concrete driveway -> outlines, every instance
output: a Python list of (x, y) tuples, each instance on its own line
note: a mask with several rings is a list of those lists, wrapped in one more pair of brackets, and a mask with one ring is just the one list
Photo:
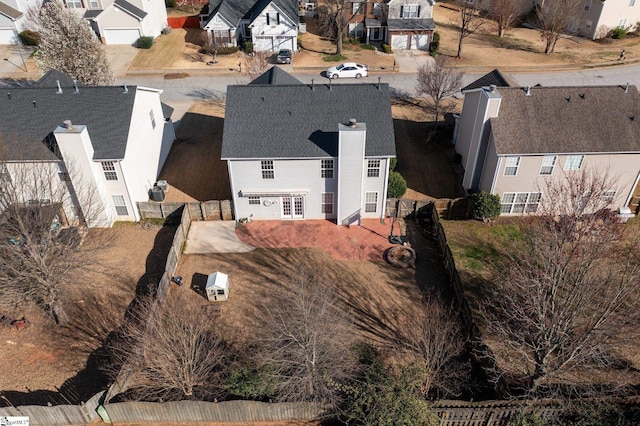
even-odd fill
[(396, 68), (399, 68), (399, 71), (403, 73), (416, 73), (421, 66), (434, 61), (434, 58), (430, 56), (427, 51), (419, 50), (394, 50)]
[(224, 253), (245, 253), (254, 250), (255, 248), (240, 241), (236, 234), (236, 221), (193, 221), (191, 225), (187, 238), (184, 253), (189, 254)]
[(130, 45), (103, 45), (104, 48), (110, 61), (114, 75), (116, 78), (126, 76), (129, 69), (138, 52), (138, 49)]

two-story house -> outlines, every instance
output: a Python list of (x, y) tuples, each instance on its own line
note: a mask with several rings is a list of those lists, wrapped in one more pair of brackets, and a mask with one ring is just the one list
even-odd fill
[(347, 225), (357, 223), (363, 218), (384, 218), (390, 158), (395, 157), (395, 143), (388, 84), (334, 84), (330, 81), (326, 84), (304, 84), (277, 67), (273, 67), (249, 85), (228, 85), (221, 158), (227, 161), (236, 218), (269, 219), (326, 219)]
[(212, 0), (200, 13), (201, 26), (207, 33), (210, 43), (222, 46), (233, 46), (240, 45), (245, 42), (251, 42), (255, 51), (276, 51), (280, 49), (286, 49), (297, 50), (298, 18), (297, 2), (292, 0)]
[(586, 168), (611, 174), (617, 183), (615, 187), (609, 188), (606, 193), (616, 207), (627, 206), (636, 189), (640, 175), (640, 96), (635, 86), (553, 87), (501, 87), (493, 86), (471, 87), (464, 92), (465, 98), (462, 112), (457, 120), (454, 143), (456, 151), (461, 155), (464, 170), (463, 187), (470, 191), (484, 191), (501, 196), (503, 214), (535, 213), (544, 195), (544, 189), (552, 179), (563, 179), (566, 175)]
[[(91, 227), (109, 227), (116, 221), (136, 221), (140, 219), (137, 202), (148, 201), (151, 190), (170, 151), (175, 135), (171, 117), (172, 109), (160, 101), (160, 90), (137, 86), (86, 87), (78, 85), (59, 73), (51, 71), (33, 87), (8, 88), (0, 99), (0, 136), (2, 143), (3, 179), (9, 179), (13, 182), (20, 181), (19, 171), (25, 169), (25, 165), (39, 165), (53, 171), (54, 181), (64, 181), (69, 193), (66, 198), (65, 214), (71, 223), (80, 211)], [(16, 199), (15, 202), (29, 202), (33, 196), (26, 194), (30, 199)], [(50, 198), (45, 194), (37, 197), (41, 200)]]
[(19, 42), (18, 35), (22, 30), (23, 32), (26, 19), (26, 12), (31, 8), (37, 6), (42, 3), (37, 0), (0, 0), (0, 44), (15, 44)]
[(617, 27), (633, 30), (640, 20), (640, 1), (632, 0), (584, 0), (581, 10), (580, 16), (573, 20), (572, 24), (569, 31), (591, 39), (598, 39), (606, 36), (609, 31)]

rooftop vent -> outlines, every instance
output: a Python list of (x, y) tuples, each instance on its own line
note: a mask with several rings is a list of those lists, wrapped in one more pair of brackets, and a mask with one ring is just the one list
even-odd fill
[(79, 93), (79, 89), (77, 84), (77, 80), (73, 80), (74, 90), (75, 93)]
[(57, 92), (55, 93), (60, 94), (64, 93), (63, 92), (61, 87), (60, 82), (59, 80), (56, 80), (57, 88)]
[(377, 89), (380, 90), (381, 79), (380, 75), (378, 78)]
[(126, 82), (123, 86), (123, 93), (126, 93), (124, 94), (128, 93), (128, 88)]
[(12, 96), (10, 92), (8, 92), (7, 95), (8, 99), (11, 100), (11, 96)]
[(629, 83), (626, 83), (625, 89), (624, 93), (628, 93), (629, 87)]
[(31, 102), (33, 103), (33, 107), (36, 108), (37, 106), (36, 101), (34, 100)]
[(311, 82), (311, 88), (313, 92), (315, 89), (314, 83), (314, 79), (312, 77)]
[(530, 91), (531, 87), (529, 86), (526, 87), (525, 95), (527, 96), (531, 96), (531, 89)]

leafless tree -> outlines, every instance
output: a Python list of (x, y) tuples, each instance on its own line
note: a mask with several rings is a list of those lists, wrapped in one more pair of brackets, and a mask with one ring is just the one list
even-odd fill
[(536, 14), (538, 19), (541, 37), (545, 43), (545, 54), (553, 53), (556, 44), (561, 34), (567, 31), (572, 21), (577, 18), (580, 9), (584, 2), (581, 0), (558, 0), (556, 1), (547, 1), (536, 7)]
[(97, 86), (113, 84), (114, 79), (110, 64), (103, 47), (83, 17), (65, 6), (62, 1), (50, 1), (43, 4), (41, 8), (32, 8), (28, 13), (28, 28), (40, 34), (41, 38), (35, 58), (41, 70), (45, 72), (54, 68), (85, 85), (93, 85)]
[(267, 319), (262, 331), (262, 343), (265, 347), (264, 352), (260, 354), (261, 363), (275, 370), (278, 382), (277, 399), (283, 401), (306, 401), (331, 404), (336, 402), (336, 389), (330, 384), (344, 382), (355, 370), (355, 362), (352, 349), (355, 340), (350, 319), (338, 305), (338, 299), (329, 285), (302, 271), (293, 282), (289, 290), (272, 298), (264, 308)]
[(232, 355), (224, 337), (225, 327), (221, 325), (220, 317), (212, 316), (202, 309), (204, 300), (194, 292), (178, 291), (172, 293), (165, 304), (161, 305), (151, 298), (141, 300), (133, 310), (118, 331), (119, 336), (108, 344), (110, 363), (105, 370), (115, 377), (123, 365), (129, 375), (128, 382), (131, 387), (127, 393), (127, 397), (134, 400), (151, 401), (166, 401), (190, 399), (212, 400), (225, 395), (224, 384), (227, 361)]
[[(100, 244), (93, 249), (81, 246), (82, 238), (86, 231), (85, 221), (90, 220), (98, 200), (97, 195), (89, 187), (73, 186), (67, 177), (74, 166), (67, 162), (65, 172), (60, 172), (59, 162), (27, 162), (2, 159), (0, 163), (0, 181), (2, 185), (0, 196), (0, 267), (4, 271), (0, 280), (0, 299), (4, 304), (17, 306), (25, 302), (33, 302), (42, 308), (59, 324), (67, 324), (68, 316), (64, 308), (64, 283), (76, 276), (81, 271), (98, 267), (93, 257)], [(80, 211), (80, 202), (85, 208)]]
[(461, 58), (462, 47), (464, 39), (481, 29), (485, 22), (480, 16), (479, 13), (482, 9), (485, 0), (475, 0), (471, 1), (465, 0), (457, 0), (457, 4), (460, 10), (460, 22), (458, 36), (458, 47), (456, 56), (457, 60)]
[(343, 55), (343, 39), (348, 28), (348, 23), (346, 18), (347, 10), (351, 7), (352, 3), (345, 0), (326, 0), (324, 4), (318, 8), (317, 15), (319, 29), (324, 36), (335, 39), (336, 45), (336, 55)]
[[(633, 242), (638, 238), (621, 238), (623, 225), (607, 210), (611, 205), (611, 190), (616, 188), (615, 182), (606, 171), (584, 170), (579, 172), (570, 172), (546, 185), (539, 216), (533, 217), (522, 226), (522, 241), (515, 242), (506, 261), (496, 267), (495, 287), (484, 303), (484, 312), (490, 336), (505, 345), (501, 350), (505, 362), (501, 367), (511, 377), (521, 381), (530, 392), (537, 393), (558, 383), (573, 384), (584, 382), (584, 372), (602, 370), (621, 359), (615, 353), (616, 345), (626, 342), (639, 343), (637, 297), (640, 286), (638, 275), (640, 263)], [(625, 227), (625, 233), (632, 231)]]
[(422, 377), (421, 386), (421, 392), (425, 396), (434, 391), (439, 391), (448, 396), (459, 394), (459, 385), (466, 377), (469, 370), (466, 365), (456, 362), (456, 358), (460, 356), (465, 348), (466, 341), (464, 333), (458, 320), (457, 312), (446, 307), (440, 299), (434, 296), (430, 296), (425, 299), (419, 311), (412, 315), (411, 323), (404, 326), (398, 334), (395, 344), (397, 352), (405, 354), (410, 364), (419, 367), (419, 371)]
[(245, 63), (245, 71), (252, 79), (257, 77), (265, 72), (270, 68), (269, 60), (269, 55), (267, 52), (259, 51), (254, 53), (250, 56), (246, 56), (244, 61)]
[(518, 21), (521, 10), (521, 2), (514, 0), (490, 0), (489, 9), (490, 16), (498, 23), (498, 35), (500, 38), (504, 37), (505, 32), (509, 29)]
[(425, 94), (430, 97), (433, 103), (434, 125), (437, 125), (441, 113), (445, 113), (451, 111), (452, 103), (443, 103), (444, 99), (452, 96), (460, 90), (462, 82), (462, 72), (453, 67), (449, 59), (442, 55), (438, 55), (434, 61), (421, 66), (418, 71), (416, 92), (419, 94)]

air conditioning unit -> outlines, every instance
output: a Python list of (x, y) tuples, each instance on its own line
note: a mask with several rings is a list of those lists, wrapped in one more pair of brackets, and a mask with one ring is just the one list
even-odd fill
[(158, 186), (154, 186), (151, 191), (151, 197), (153, 201), (159, 202), (163, 202), (165, 198), (164, 190), (160, 187)]

